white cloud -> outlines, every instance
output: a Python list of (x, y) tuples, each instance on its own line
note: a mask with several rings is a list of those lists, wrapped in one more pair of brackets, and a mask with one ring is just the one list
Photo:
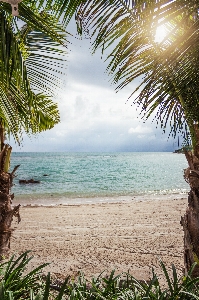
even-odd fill
[[(101, 59), (99, 54), (91, 56), (89, 52), (89, 45), (88, 41), (77, 41), (70, 48), (67, 76), (63, 76), (63, 82), (62, 87), (55, 100), (58, 104), (62, 121), (51, 130), (41, 133), (37, 137), (30, 140), (24, 135), (23, 147), (19, 148), (11, 141), (14, 151), (112, 151), (163, 151), (168, 149), (168, 143), (166, 137), (161, 135), (161, 130), (155, 129), (155, 125), (151, 125), (150, 121), (146, 122), (148, 126), (142, 124), (140, 119), (138, 119), (139, 111), (136, 106), (131, 106), (132, 100), (126, 101), (135, 87), (135, 83), (126, 87), (117, 93), (114, 91), (115, 87), (110, 85), (109, 78), (105, 73), (106, 65)], [(83, 46), (80, 48), (81, 42)]]
[(134, 128), (132, 126), (128, 131), (129, 134), (132, 134), (136, 133), (143, 134), (141, 133), (145, 134), (154, 132), (153, 131), (152, 128), (144, 126), (138, 125)]

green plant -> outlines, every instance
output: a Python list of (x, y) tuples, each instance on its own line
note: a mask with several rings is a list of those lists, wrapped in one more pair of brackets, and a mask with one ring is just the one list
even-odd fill
[(167, 287), (163, 286), (154, 270), (152, 268), (152, 278), (147, 282), (138, 280), (133, 276), (128, 273), (124, 273), (116, 275), (114, 269), (109, 276), (103, 276), (103, 272), (96, 278), (93, 277), (90, 281), (86, 279), (82, 272), (76, 280), (69, 280), (68, 276), (63, 283), (57, 286), (52, 284), (50, 274), (48, 272), (45, 281), (41, 271), (47, 264), (43, 264), (28, 273), (23, 274), (28, 264), (33, 257), (28, 255), (30, 251), (27, 251), (18, 257), (12, 256), (10, 260), (0, 264), (0, 300), (20, 300), (24, 299), (31, 300), (117, 300), (184, 300), (199, 300), (199, 291), (198, 286), (199, 282), (199, 278), (192, 278), (192, 273), (196, 265), (193, 265), (186, 276), (178, 276), (176, 268), (172, 265), (172, 275), (167, 269), (164, 263), (160, 259), (160, 265), (163, 271), (164, 281)]
[(41, 265), (30, 272), (24, 275), (24, 272), (28, 264), (33, 257), (32, 256), (28, 257), (30, 251), (26, 251), (26, 252), (22, 254), (17, 258), (15, 260), (15, 255), (12, 256), (9, 261), (0, 263), (0, 275), (1, 279), (0, 288), (0, 300), (15, 299), (21, 299), (21, 297), (26, 297), (31, 289), (38, 290), (42, 286), (42, 282), (40, 277), (41, 271), (48, 264), (46, 263)]

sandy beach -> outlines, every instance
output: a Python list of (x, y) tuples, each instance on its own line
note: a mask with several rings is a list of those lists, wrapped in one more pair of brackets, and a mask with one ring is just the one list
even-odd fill
[(20, 225), (13, 221), (13, 226), (14, 230), (11, 241), (11, 253), (21, 253), (27, 250), (32, 250), (33, 259), (30, 264), (30, 268), (35, 267), (42, 263), (48, 262), (51, 264), (45, 268), (45, 272), (50, 272), (61, 278), (71, 275), (72, 277), (77, 275), (79, 271), (83, 271), (87, 278), (98, 275), (103, 271), (110, 273), (114, 268), (118, 273), (128, 271), (138, 279), (148, 279), (151, 274), (151, 268), (154, 267), (157, 273), (162, 273), (157, 259), (161, 258), (169, 268), (172, 263), (176, 266), (180, 273), (183, 269), (183, 232), (180, 222), (181, 215), (185, 213), (187, 203), (187, 199), (182, 199), (166, 200), (134, 201), (115, 203), (110, 203), (60, 206), (50, 207), (21, 207), (20, 213), (22, 219)]

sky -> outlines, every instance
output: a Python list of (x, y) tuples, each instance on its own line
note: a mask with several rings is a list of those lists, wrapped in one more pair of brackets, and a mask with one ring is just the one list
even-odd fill
[[(79, 40), (74, 38), (70, 38), (71, 43), (68, 50), (66, 75), (63, 75), (61, 88), (57, 92), (53, 100), (58, 103), (58, 107), (60, 111), (61, 122), (52, 129), (48, 131), (44, 132), (30, 138), (24, 135), (22, 143), (19, 147), (12, 138), (9, 142), (15, 151), (26, 152), (30, 151), (37, 152), (96, 152), (126, 152), (173, 151), (178, 148), (176, 140), (168, 139), (168, 134), (164, 134), (159, 126), (157, 129), (155, 124), (150, 120), (144, 123), (134, 105), (131, 106), (133, 100), (126, 101), (138, 83), (137, 80), (133, 83), (117, 93), (115, 91), (116, 86), (111, 85), (111, 79), (105, 71), (107, 65), (104, 61), (105, 57), (101, 58), (100, 51), (92, 56), (90, 48), (91, 46), (89, 39)], [(74, 24), (71, 24), (68, 30), (74, 33)]]

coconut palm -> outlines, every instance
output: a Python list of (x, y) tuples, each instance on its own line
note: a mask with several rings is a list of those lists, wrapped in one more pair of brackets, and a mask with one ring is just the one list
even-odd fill
[[(95, 0), (82, 2), (76, 14), (78, 27), (93, 39), (93, 53), (100, 47), (106, 56), (107, 70), (119, 90), (132, 83), (135, 79), (139, 79), (140, 83), (129, 98), (142, 108), (142, 117), (146, 119), (153, 114), (155, 120), (164, 130), (169, 126), (171, 135), (175, 136), (180, 132), (192, 143), (193, 151), (184, 151), (189, 165), (185, 173), (185, 179), (190, 185), (191, 189), (188, 198), (188, 209), (181, 221), (183, 226), (185, 247), (184, 251), (186, 272), (194, 261), (199, 262), (199, 130), (198, 126), (199, 118), (199, 87), (198, 83), (199, 73), (199, 54), (198, 50), (199, 42), (199, 1), (167, 1), (163, 0), (153, 1), (128, 1), (122, 0), (106, 1)], [(163, 28), (164, 32), (161, 41), (156, 41), (157, 28)], [(199, 265), (195, 270), (195, 275), (199, 275)]]
[[(59, 120), (56, 106), (47, 96), (52, 96), (54, 92), (60, 84), (62, 74), (65, 72), (65, 65), (67, 49), (67, 35), (65, 29), (77, 6), (82, 1), (74, 1), (70, 0), (66, 1), (45, 1), (41, 0), (37, 1), (23, 0), (24, 1), (2, 0), (0, 3), (1, 24), (0, 57), (1, 64), (0, 73), (1, 78), (0, 109), (0, 117), (8, 131), (12, 133), (18, 142), (20, 138), (20, 134), (24, 131), (28, 133), (35, 133), (50, 128), (51, 120), (56, 124)], [(12, 16), (12, 7), (8, 2), (12, 3), (19, 2), (19, 14), (17, 18)], [(42, 114), (46, 112), (45, 123)], [(14, 112), (20, 112), (16, 118)], [(49, 110), (52, 104), (52, 111)]]
[(0, 2), (0, 109), (0, 140), (1, 144), (0, 161), (0, 257), (7, 256), (10, 247), (11, 227), (11, 223), (14, 215), (20, 222), (19, 206), (13, 207), (11, 205), (14, 195), (11, 194), (12, 181), (18, 166), (16, 166), (12, 172), (9, 172), (9, 164), (11, 151), (12, 147), (5, 143), (5, 132), (12, 135), (19, 144), (23, 133), (34, 134), (51, 128), (59, 122), (59, 115), (57, 104), (53, 103), (51, 99), (55, 89), (59, 86), (61, 74), (65, 71), (65, 55), (67, 42), (65, 28), (79, 2), (69, 1), (39, 1), (25, 0), (19, 4), (19, 13), (18, 17), (13, 16), (12, 12), (13, 6), (6, 2), (17, 2), (7, 1)]

